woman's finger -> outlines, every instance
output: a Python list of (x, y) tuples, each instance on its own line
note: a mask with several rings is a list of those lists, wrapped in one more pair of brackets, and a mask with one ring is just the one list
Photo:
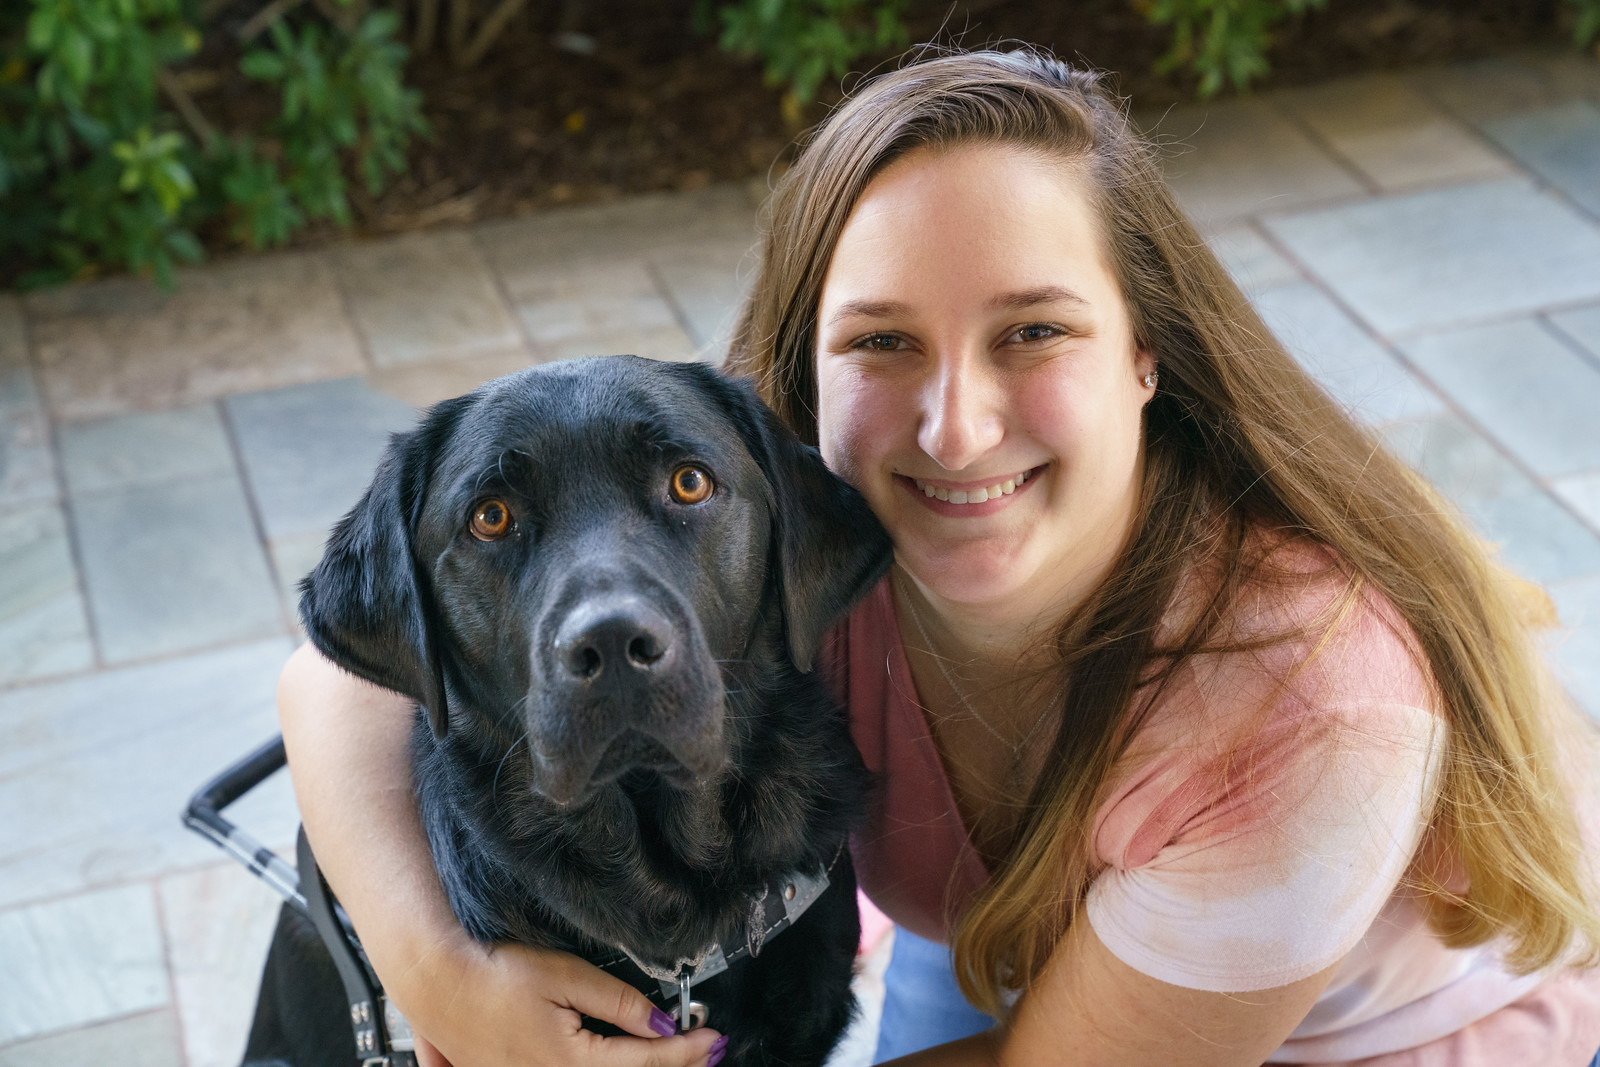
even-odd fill
[(586, 1062), (599, 1067), (696, 1067), (710, 1060), (719, 1060), (728, 1038), (710, 1029), (701, 1029), (669, 1038), (644, 1039), (632, 1037), (595, 1037), (595, 1046)]
[(670, 1038), (677, 1032), (676, 1024), (670, 1015), (658, 1008), (642, 993), (627, 983), (580, 959), (568, 956), (563, 958), (559, 973), (560, 997), (551, 997), (554, 1002), (588, 1016), (609, 1022), (640, 1038)]

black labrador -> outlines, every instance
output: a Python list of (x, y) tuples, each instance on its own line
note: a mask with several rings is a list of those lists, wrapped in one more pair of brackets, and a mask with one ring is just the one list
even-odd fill
[[(315, 646), (345, 669), (417, 701), (413, 776), (434, 859), (458, 919), (482, 942), (523, 942), (573, 952), (633, 981), (663, 1008), (677, 1007), (675, 978), (699, 970), (690, 998), (729, 1039), (727, 1065), (823, 1063), (853, 1014), (850, 976), (859, 930), (846, 841), (867, 782), (844, 715), (813, 668), (825, 632), (888, 568), (891, 544), (863, 500), (778, 422), (749, 387), (702, 366), (609, 356), (531, 368), (434, 407), (413, 432), (395, 436), (365, 496), (334, 530), (322, 561), (302, 585), (301, 618)], [(306, 920), (285, 907), (268, 961), (245, 1062), (322, 1067), (357, 1060), (339, 977)], [(825, 883), (826, 887), (779, 937), (776, 930)]]

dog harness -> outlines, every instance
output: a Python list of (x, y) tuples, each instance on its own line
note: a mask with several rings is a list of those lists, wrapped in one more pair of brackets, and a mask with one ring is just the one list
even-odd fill
[(811, 873), (797, 872), (769, 880), (752, 900), (744, 942), (730, 948), (719, 942), (712, 942), (694, 957), (679, 958), (674, 968), (668, 969), (649, 964), (623, 944), (615, 946), (624, 955), (594, 965), (613, 973), (627, 965), (655, 983), (654, 987), (636, 980), (628, 982), (667, 1010), (682, 1030), (692, 1030), (708, 1024), (710, 1007), (691, 998), (694, 986), (727, 970), (730, 964), (759, 955), (766, 942), (793, 925), (830, 885), (830, 874), (845, 849), (842, 843), (827, 866), (818, 865)]

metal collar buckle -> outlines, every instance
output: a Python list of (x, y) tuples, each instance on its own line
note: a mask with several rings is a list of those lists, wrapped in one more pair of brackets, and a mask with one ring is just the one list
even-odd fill
[(668, 1003), (676, 1002), (670, 1012), (681, 1030), (694, 1030), (709, 1023), (710, 1009), (706, 1004), (693, 1000), (692, 992), (695, 985), (727, 970), (731, 962), (758, 956), (766, 942), (795, 923), (829, 886), (829, 873), (843, 850), (842, 844), (831, 863), (810, 873), (793, 873), (766, 883), (758, 897), (754, 896), (744, 944), (728, 952), (720, 942), (710, 943), (694, 958), (679, 958), (677, 970), (656, 967), (646, 963), (625, 946), (617, 946), (644, 973), (658, 982), (663, 1000)]

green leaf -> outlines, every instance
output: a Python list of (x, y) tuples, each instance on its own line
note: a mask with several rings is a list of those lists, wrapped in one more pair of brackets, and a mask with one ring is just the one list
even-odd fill
[(157, 248), (151, 257), (154, 270), (154, 279), (158, 289), (165, 293), (171, 293), (176, 287), (176, 273), (170, 256), (164, 248)]
[(56, 58), (73, 82), (80, 88), (88, 86), (92, 72), (94, 51), (93, 43), (88, 36), (75, 28), (69, 28), (62, 33), (55, 52)]
[(58, 9), (50, 6), (37, 6), (29, 19), (27, 30), (27, 47), (36, 54), (46, 54), (51, 51), (59, 22)]
[(261, 50), (253, 50), (242, 57), (239, 64), (239, 70), (249, 78), (265, 81), (276, 81), (284, 78), (285, 64), (280, 56)]
[(1574, 30), (1574, 42), (1580, 48), (1588, 46), (1600, 33), (1600, 0), (1570, 0), (1571, 4), (1577, 8)]
[(176, 229), (168, 233), (165, 242), (168, 248), (180, 259), (190, 263), (199, 263), (205, 259), (204, 249), (194, 234), (187, 230)]

